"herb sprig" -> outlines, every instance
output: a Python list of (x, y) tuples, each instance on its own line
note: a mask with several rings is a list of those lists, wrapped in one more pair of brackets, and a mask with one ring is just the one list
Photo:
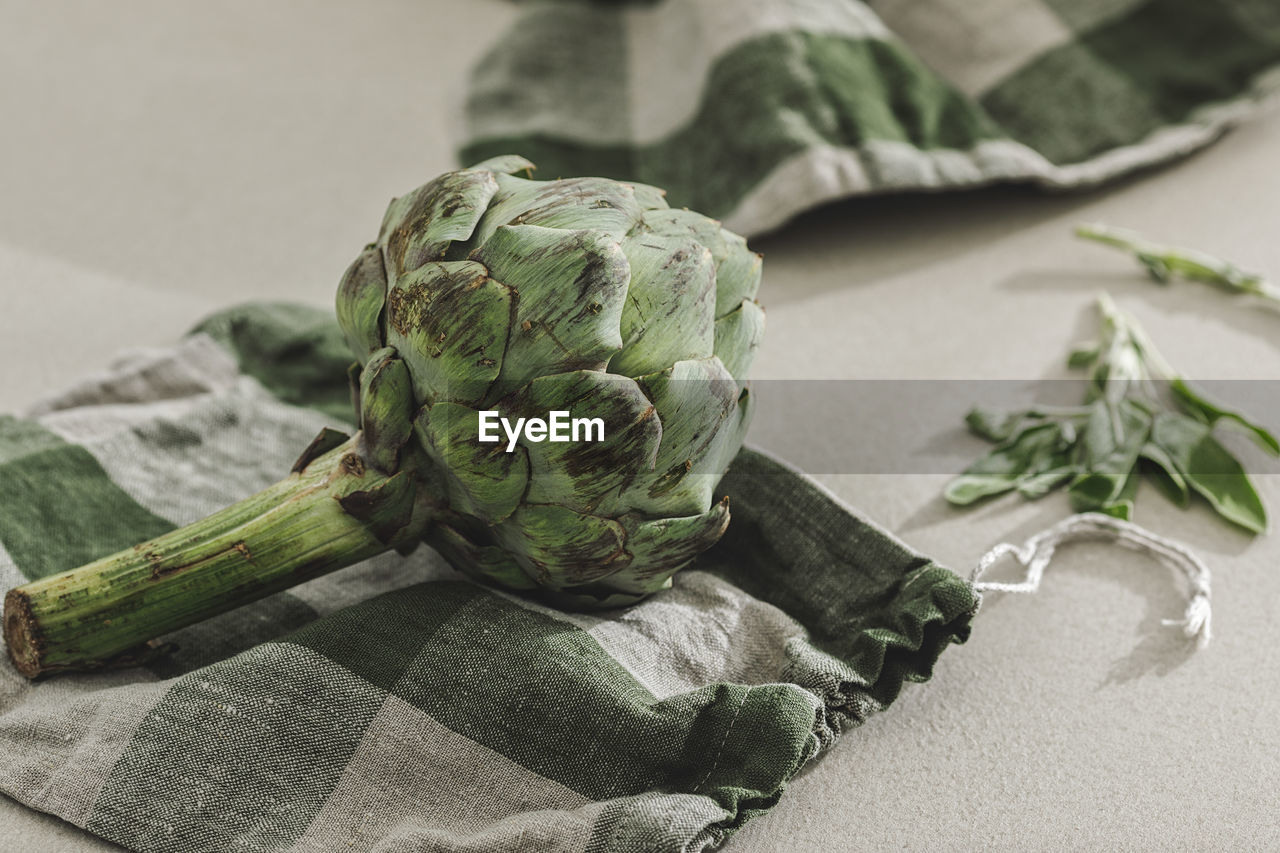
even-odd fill
[(1201, 496), (1224, 518), (1256, 534), (1266, 531), (1265, 506), (1240, 462), (1212, 433), (1219, 422), (1246, 430), (1271, 455), (1280, 455), (1280, 443), (1273, 434), (1244, 415), (1211, 402), (1171, 368), (1136, 321), (1104, 293), (1097, 299), (1102, 324), (1098, 340), (1071, 353), (1068, 365), (1089, 371), (1084, 403), (1076, 407), (1035, 407), (1007, 413), (976, 407), (965, 418), (971, 431), (997, 445), (953, 480), (945, 490), (945, 499), (959, 506), (1012, 491), (1034, 500), (1065, 484), (1073, 508), (1078, 512), (1098, 511), (1126, 519), (1131, 518), (1140, 472), (1146, 472), (1167, 496), (1182, 507), (1189, 504), (1193, 494)]
[(1190, 280), (1209, 284), (1231, 292), (1252, 295), (1280, 305), (1280, 288), (1264, 279), (1261, 275), (1246, 271), (1227, 261), (1197, 250), (1167, 246), (1152, 242), (1133, 231), (1100, 224), (1082, 224), (1075, 229), (1076, 236), (1129, 252), (1142, 264), (1153, 279), (1161, 283), (1168, 283), (1176, 274)]

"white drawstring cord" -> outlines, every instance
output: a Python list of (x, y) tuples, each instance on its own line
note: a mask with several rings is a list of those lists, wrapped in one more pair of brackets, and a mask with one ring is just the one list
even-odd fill
[[(1188, 584), (1188, 603), (1182, 620), (1162, 620), (1165, 625), (1181, 626), (1186, 637), (1195, 639), (1199, 648), (1206, 646), (1211, 638), (1210, 570), (1189, 548), (1130, 522), (1100, 513), (1082, 513), (1070, 517), (1027, 540), (1021, 547), (1008, 543), (999, 543), (983, 556), (969, 578), (977, 591), (997, 591), (1017, 593), (1031, 593), (1037, 590), (1058, 545), (1077, 539), (1105, 539), (1132, 550), (1151, 555), (1164, 564), (1182, 573)], [(1013, 555), (1026, 569), (1025, 579), (1020, 583), (978, 582), (979, 577), (1005, 555)]]

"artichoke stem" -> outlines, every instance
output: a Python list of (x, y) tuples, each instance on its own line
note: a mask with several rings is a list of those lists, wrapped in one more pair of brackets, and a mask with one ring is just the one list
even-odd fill
[[(391, 477), (367, 462), (360, 433), (337, 448), (310, 460), (305, 453), (291, 476), (200, 521), (80, 567), (9, 590), (4, 602), (4, 634), (14, 666), (27, 678), (62, 670), (95, 668), (137, 661), (138, 646), (162, 635), (409, 542), (422, 534), (426, 514), (407, 473)], [(355, 517), (344, 505), (374, 506), (373, 516)], [(395, 512), (386, 512), (383, 496), (392, 490), (398, 494)]]

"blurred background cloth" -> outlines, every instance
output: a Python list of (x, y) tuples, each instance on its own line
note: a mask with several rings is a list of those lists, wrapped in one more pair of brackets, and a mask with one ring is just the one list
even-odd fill
[(750, 236), (777, 227), (799, 212), (827, 201), (864, 193), (974, 186), (999, 181), (1028, 181), (1054, 188), (1088, 186), (1189, 152), (1208, 143), (1245, 114), (1256, 97), (1280, 87), (1280, 5), (1272, 0), (808, 0), (676, 0), (632, 2), (531, 2), (475, 68), (466, 107), (465, 164), (516, 151), (540, 165), (540, 178), (592, 174), (664, 186), (672, 203), (722, 218), (730, 228)]

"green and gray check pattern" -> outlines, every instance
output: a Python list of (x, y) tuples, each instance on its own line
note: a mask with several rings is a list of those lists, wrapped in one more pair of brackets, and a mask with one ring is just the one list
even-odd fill
[(460, 161), (472, 163), (497, 154), (520, 153), (539, 165), (541, 177), (595, 174), (665, 187), (669, 201), (723, 219), (728, 227), (747, 236), (778, 226), (799, 212), (832, 200), (865, 193), (972, 186), (1019, 180), (1056, 188), (1087, 186), (1186, 154), (1210, 142), (1250, 112), (1257, 99), (1280, 88), (1280, 4), (1273, 0), (817, 0), (662, 0), (658, 2), (531, 2), (473, 71)]
[[(905, 682), (926, 680), (945, 646), (966, 639), (978, 601), (968, 584), (850, 512), (806, 478), (759, 453), (744, 450), (723, 483), (735, 518), (724, 541), (676, 579), (675, 588), (626, 611), (566, 614), (461, 580), (424, 547), (408, 558), (390, 553), (169, 636), (178, 649), (140, 668), (26, 682), (5, 659), (0, 666), (0, 792), (136, 851), (702, 851), (778, 801), (789, 779), (844, 731), (892, 702)], [(213, 317), (173, 349), (132, 354), (108, 372), (42, 405), (26, 419), (0, 419), (0, 579), (6, 587), (69, 568), (202, 516), (279, 478), (318, 429), (346, 415), (345, 347), (333, 320), (318, 310), (276, 305), (238, 309)]]

